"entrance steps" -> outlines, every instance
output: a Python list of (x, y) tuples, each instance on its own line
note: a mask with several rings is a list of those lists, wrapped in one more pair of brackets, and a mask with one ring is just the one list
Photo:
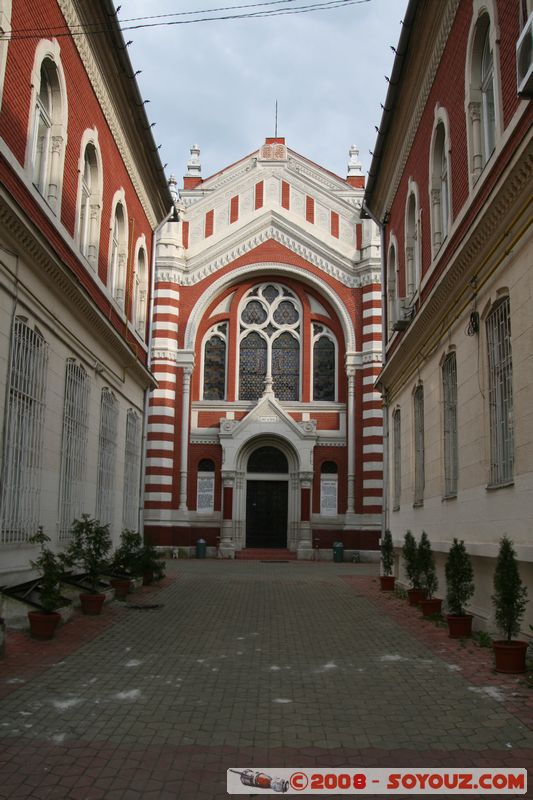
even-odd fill
[(235, 553), (235, 558), (239, 560), (273, 561), (281, 561), (296, 560), (296, 554), (287, 549), (277, 548), (247, 548)]

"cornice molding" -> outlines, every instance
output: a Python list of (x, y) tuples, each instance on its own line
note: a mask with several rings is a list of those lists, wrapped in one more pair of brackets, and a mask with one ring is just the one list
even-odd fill
[(92, 86), (129, 175), (152, 229), (156, 228), (158, 221), (156, 214), (145, 190), (143, 181), (137, 168), (130, 148), (123, 134), (121, 125), (112, 100), (106, 85), (102, 78), (98, 65), (86, 36), (75, 35), (83, 25), (75, 7), (71, 0), (58, 0), (58, 4), (63, 14)]
[(246, 254), (268, 241), (275, 241), (349, 288), (357, 288), (370, 283), (380, 283), (381, 278), (377, 269), (373, 268), (370, 272), (366, 270), (354, 274), (354, 271), (359, 269), (359, 265), (340, 255), (333, 258), (320, 253), (308, 243), (294, 233), (282, 230), (275, 222), (267, 226), (230, 245), (221, 240), (219, 247), (226, 247), (214, 257), (203, 254), (191, 260), (189, 268), (181, 271), (177, 268), (169, 268), (167, 259), (164, 267), (160, 269), (156, 262), (156, 280), (172, 280), (184, 286), (192, 286), (204, 280)]
[(394, 198), (399, 187), (412, 146), (421, 121), (434, 80), (461, 0), (449, 0), (441, 24), (430, 59), (424, 74), (424, 80), (418, 91), (416, 104), (410, 117), (410, 123), (406, 135), (402, 137), (402, 145), (399, 156), (396, 160), (396, 164), (386, 197), (384, 212), (390, 210)]
[(150, 374), (128, 346), (124, 340), (98, 308), (76, 277), (48, 248), (46, 242), (42, 242), (4, 199), (0, 196), (0, 229), (15, 241), (18, 251), (26, 257), (28, 262), (41, 278), (50, 282), (63, 301), (68, 301), (69, 308), (79, 316), (95, 337), (106, 343), (122, 366), (135, 370), (142, 379), (143, 385), (151, 385), (152, 381)]
[[(432, 353), (457, 318), (458, 309), (467, 307), (471, 299), (470, 278), (475, 275), (479, 286), (501, 260), (513, 252), (508, 250), (509, 244), (522, 228), (526, 230), (529, 226), (530, 187), (533, 180), (533, 143), (531, 139), (499, 186), (494, 191), (494, 196), (488, 198), (469, 233), (453, 257), (404, 335), (397, 348), (388, 359), (382, 371), (380, 382), (385, 386), (391, 401), (419, 367)], [(454, 312), (453, 320), (448, 320), (452, 308)], [(468, 293), (467, 300), (462, 299)]]

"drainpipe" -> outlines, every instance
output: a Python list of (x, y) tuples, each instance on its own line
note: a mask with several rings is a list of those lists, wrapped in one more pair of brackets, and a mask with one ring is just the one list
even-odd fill
[[(378, 227), (380, 232), (382, 297), (381, 301), (382, 307), (382, 345), (383, 363), (385, 363), (388, 325), (387, 290), (387, 263), (386, 240), (386, 227), (388, 219), (388, 213), (380, 222), (363, 201), (363, 211)], [(389, 420), (387, 390), (382, 384), (378, 383), (381, 389), (383, 401), (383, 496), (381, 538), (388, 527), (389, 510), (388, 506), (389, 484)]]
[[(150, 298), (148, 318), (147, 357), (147, 368), (151, 373), (152, 363), (153, 317), (156, 267), (156, 247), (158, 234), (168, 221), (179, 222), (179, 217), (177, 209), (174, 205), (167, 215), (153, 231), (152, 240), (151, 265), (150, 292)], [(145, 484), (144, 480), (147, 445), (147, 431), (149, 411), (149, 394), (151, 390), (148, 386), (144, 391), (142, 439), (141, 452), (138, 522), (140, 534), (144, 537), (144, 504)]]

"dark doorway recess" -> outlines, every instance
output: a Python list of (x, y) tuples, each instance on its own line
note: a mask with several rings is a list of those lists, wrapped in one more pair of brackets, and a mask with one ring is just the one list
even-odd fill
[(288, 481), (268, 480), (247, 480), (246, 510), (246, 548), (287, 548), (288, 488)]

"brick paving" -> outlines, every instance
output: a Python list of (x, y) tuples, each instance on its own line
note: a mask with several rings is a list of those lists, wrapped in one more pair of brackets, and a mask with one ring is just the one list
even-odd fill
[(54, 642), (34, 643), (25, 634), (8, 632), (7, 658), (0, 662), (0, 798), (143, 800), (175, 798), (212, 800), (225, 797), (225, 770), (232, 766), (288, 767), (311, 766), (426, 766), (533, 767), (532, 689), (525, 678), (495, 675), (489, 650), (449, 640), (445, 630), (425, 621), (404, 601), (379, 593), (375, 567), (363, 564), (271, 563), (194, 560), (168, 563), (170, 576), (162, 586), (130, 597), (131, 602), (159, 606), (143, 610), (112, 603), (101, 618), (77, 618), (61, 628)]

